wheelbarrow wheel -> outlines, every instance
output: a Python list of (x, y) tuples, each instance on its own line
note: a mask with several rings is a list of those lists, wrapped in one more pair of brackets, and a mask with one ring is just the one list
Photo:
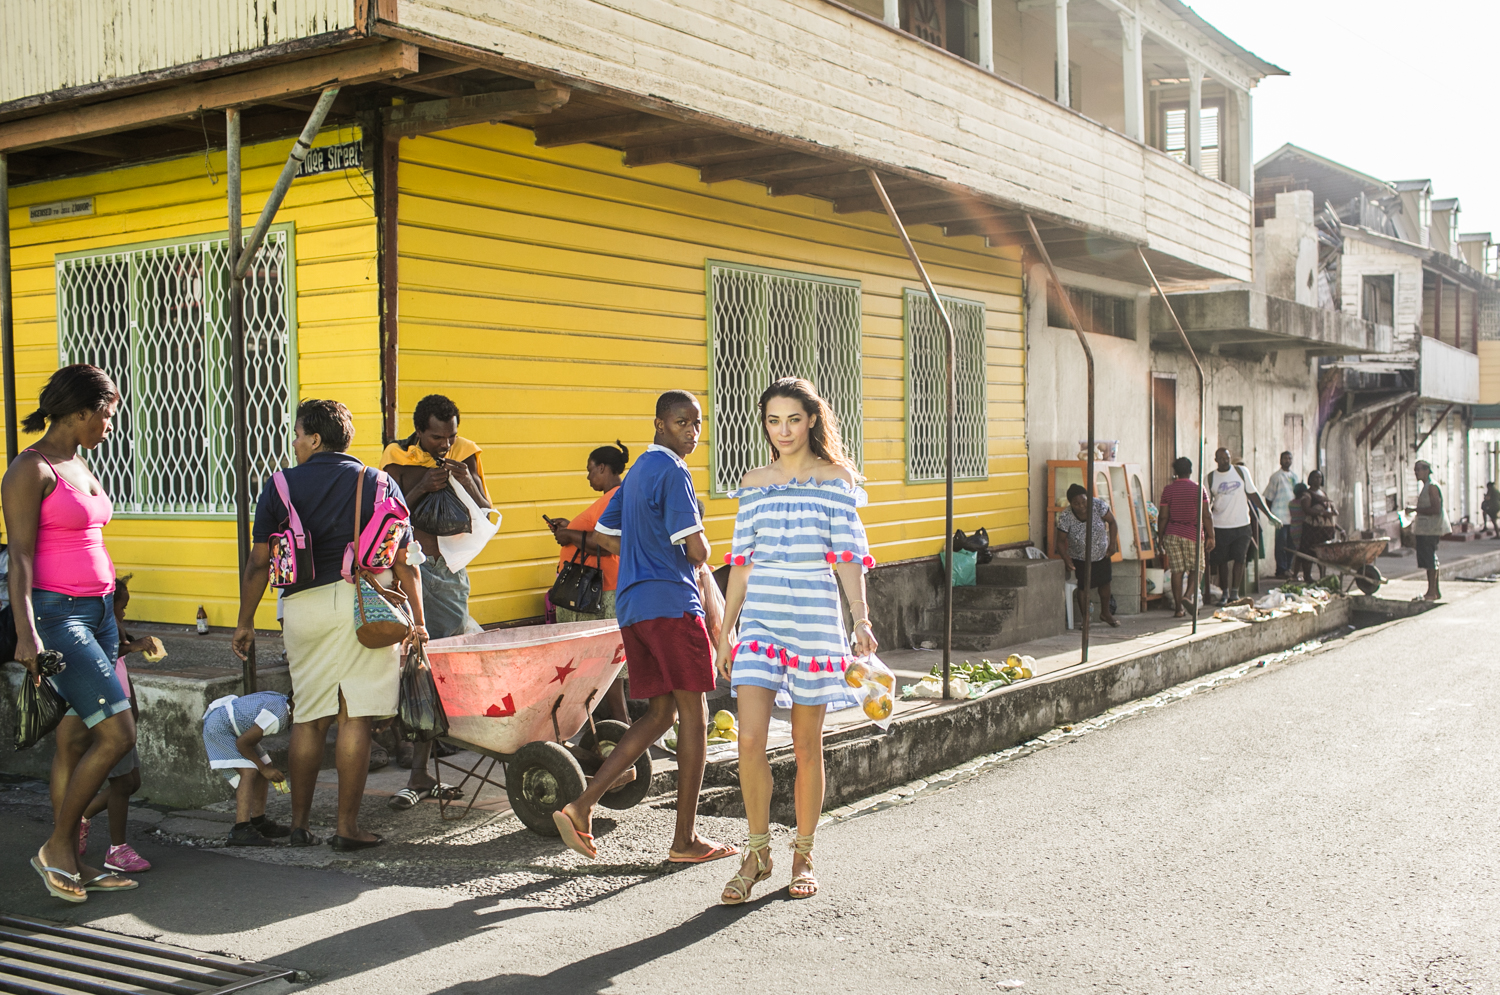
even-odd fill
[[(620, 810), (631, 808), (644, 799), (651, 789), (652, 765), (649, 749), (637, 759), (634, 766), (635, 779), (603, 795), (600, 800), (601, 804), (611, 809)], [(596, 721), (594, 730), (585, 732), (579, 744), (582, 749), (592, 752), (596, 751), (601, 757), (607, 757), (629, 729), (629, 725), (617, 720)]]
[(1366, 595), (1374, 596), (1384, 582), (1383, 576), (1375, 565), (1370, 564), (1363, 567), (1362, 572), (1355, 577), (1355, 585)]
[(585, 776), (579, 763), (561, 743), (538, 741), (524, 745), (506, 765), (506, 789), (511, 807), (523, 824), (540, 835), (555, 837), (559, 835), (552, 818), (553, 813), (582, 794), (585, 788)]

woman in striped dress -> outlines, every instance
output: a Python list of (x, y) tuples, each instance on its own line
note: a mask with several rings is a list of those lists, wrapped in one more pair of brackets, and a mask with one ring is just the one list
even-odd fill
[[(765, 751), (772, 708), (789, 706), (797, 768), (795, 790), (797, 836), (793, 846), (791, 897), (809, 898), (819, 890), (810, 856), (825, 794), (821, 731), (826, 710), (854, 704), (843, 675), (852, 658), (872, 654), (877, 645), (869, 622), (863, 574), (874, 562), (856, 509), (865, 499), (854, 468), (843, 451), (835, 416), (808, 381), (786, 377), (770, 385), (758, 402), (763, 429), (771, 448), (771, 463), (746, 474), (737, 493), (740, 503), (732, 549), (726, 559), (732, 566), (716, 662), (739, 698), (739, 775), (750, 834), (745, 860), (721, 896), (725, 905), (746, 902), (753, 885), (770, 877), (769, 812), (773, 781)], [(852, 638), (845, 632), (837, 582), (841, 581), (854, 619)], [(737, 622), (739, 639), (732, 647), (728, 639)]]

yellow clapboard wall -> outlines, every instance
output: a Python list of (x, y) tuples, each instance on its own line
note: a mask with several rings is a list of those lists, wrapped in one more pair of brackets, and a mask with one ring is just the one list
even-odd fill
[[(58, 367), (55, 255), (179, 237), (207, 235), (226, 231), (225, 154), (219, 152), (67, 179), (22, 185), (11, 191), (18, 414), (30, 412), (47, 377)], [(294, 223), (297, 297), (298, 391), (301, 397), (334, 397), (349, 405), (356, 422), (355, 454), (375, 460), (381, 449), (377, 244), (373, 196), (367, 177), (356, 171), (299, 178), (294, 182), (275, 221)], [(199, 603), (205, 606), (212, 625), (232, 627), (238, 614), (235, 527), (233, 519), (117, 518), (106, 529), (106, 542), (120, 574), (132, 573), (130, 618), (192, 625)], [(285, 161), (292, 139), (244, 147), (242, 151), (243, 223), (248, 235)], [(94, 215), (31, 225), (27, 205), (93, 196)], [(330, 145), (359, 139), (356, 128), (326, 129), (316, 144)], [(258, 624), (275, 626), (274, 601), (268, 597), (257, 616)], [(22, 449), (37, 437), (21, 435)]]
[[(627, 169), (619, 152), (592, 145), (540, 150), (526, 128), (482, 124), (402, 141), (399, 169), (399, 401), (404, 432), (417, 399), (435, 391), (452, 396), (462, 411), (461, 433), (484, 446), (488, 489), (505, 516), (501, 534), (471, 568), (473, 617), (488, 622), (536, 616), (554, 574), (557, 549), (540, 515), (572, 516), (596, 498), (583, 477), (587, 454), (598, 445), (623, 439), (634, 457), (651, 441), (655, 398), (667, 388), (690, 389), (708, 408), (706, 263), (710, 258), (861, 281), (863, 314), (864, 460), (870, 504), (862, 514), (881, 562), (935, 554), (944, 530), (943, 484), (905, 484), (902, 290), (921, 285), (884, 215), (835, 216), (831, 204), (810, 198), (769, 198), (763, 186), (742, 182), (702, 185), (695, 170), (672, 165)], [(1023, 403), (1024, 355), (1019, 250), (987, 248), (980, 238), (945, 239), (935, 227), (917, 227), (912, 234), (940, 292), (985, 302), (988, 350), (989, 479), (957, 485), (958, 526), (988, 525), (994, 543), (1024, 540), (1028, 535)], [(708, 502), (709, 539), (723, 549), (732, 531), (735, 501)], [(711, 418), (702, 444), (689, 460), (700, 495), (707, 495)]]

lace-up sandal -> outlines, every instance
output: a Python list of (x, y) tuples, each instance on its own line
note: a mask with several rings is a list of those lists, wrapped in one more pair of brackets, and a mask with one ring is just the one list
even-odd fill
[(750, 897), (753, 886), (769, 878), (772, 872), (772, 862), (770, 854), (770, 833), (759, 834), (751, 833), (747, 845), (747, 854), (754, 857), (756, 871), (753, 877), (747, 877), (742, 866), (725, 887), (721, 895), (721, 903), (727, 905), (736, 905), (745, 903)]
[(805, 858), (805, 868), (802, 872), (794, 874), (789, 886), (789, 893), (792, 898), (799, 899), (811, 898), (818, 893), (819, 887), (811, 861), (811, 854), (814, 844), (814, 836), (798, 834), (791, 846), (792, 852)]

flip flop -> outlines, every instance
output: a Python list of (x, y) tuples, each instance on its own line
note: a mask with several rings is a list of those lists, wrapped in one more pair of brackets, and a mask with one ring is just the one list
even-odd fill
[(597, 850), (594, 845), (594, 838), (590, 833), (578, 830), (568, 815), (560, 809), (553, 813), (553, 819), (562, 840), (570, 849), (590, 859), (595, 859), (597, 855)]
[[(112, 872), (107, 871), (97, 875), (83, 883), (86, 892), (112, 892), (133, 890), (139, 886), (139, 882)], [(99, 882), (109, 878), (115, 878), (124, 883), (116, 885), (106, 885)]]
[(692, 856), (678, 853), (669, 850), (668, 862), (682, 864), (699, 864), (738, 855), (740, 850), (731, 845), (714, 842), (708, 852), (701, 856)]
[(77, 895), (60, 889), (53, 885), (48, 875), (54, 874), (77, 885), (81, 883), (81, 876), (77, 873), (70, 873), (54, 867), (47, 866), (41, 863), (39, 851), (37, 856), (31, 857), (30, 864), (42, 879), (48, 891), (52, 896), (68, 902), (77, 904), (87, 901), (87, 895)]
[(403, 788), (392, 796), (388, 803), (388, 807), (396, 811), (404, 811), (415, 807), (422, 799), (423, 795), (412, 788)]
[(379, 846), (384, 842), (384, 838), (375, 833), (375, 838), (371, 840), (363, 840), (335, 835), (330, 837), (329, 845), (333, 850), (343, 852), (361, 850)]

